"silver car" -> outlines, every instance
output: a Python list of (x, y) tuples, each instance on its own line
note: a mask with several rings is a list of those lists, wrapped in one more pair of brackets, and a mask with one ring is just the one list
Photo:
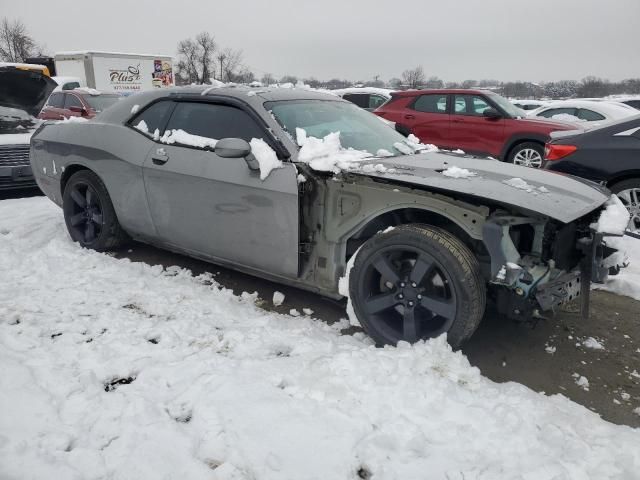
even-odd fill
[[(38, 184), (48, 197), (62, 207), (70, 237), (84, 247), (100, 250), (116, 249), (131, 238), (335, 298), (350, 297), (353, 314), (377, 344), (395, 344), (401, 340), (412, 342), (446, 333), (451, 344), (458, 346), (473, 334), (490, 300), (505, 315), (520, 320), (536, 318), (587, 291), (591, 280), (601, 280), (608, 274), (602, 259), (612, 252), (590, 228), (609, 196), (607, 191), (572, 178), (497, 162), (435, 152), (420, 153), (420, 149), (371, 114), (340, 98), (307, 90), (187, 87), (147, 92), (124, 99), (89, 121), (46, 124), (32, 136), (31, 160)], [(300, 135), (321, 139), (338, 130), (343, 154), (366, 151), (374, 155), (345, 168), (328, 171), (300, 158)], [(260, 164), (250, 144), (261, 138), (282, 164), (261, 177)], [(468, 176), (446, 173), (467, 170)]]

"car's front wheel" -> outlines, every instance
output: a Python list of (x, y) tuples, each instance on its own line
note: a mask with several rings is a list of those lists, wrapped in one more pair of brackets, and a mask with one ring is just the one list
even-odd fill
[(121, 246), (128, 238), (126, 232), (121, 228), (107, 190), (101, 179), (94, 173), (88, 170), (81, 170), (71, 176), (65, 186), (63, 194), (63, 211), (66, 225), (72, 240), (79, 243), (84, 247), (100, 251), (110, 250)]
[(640, 230), (640, 179), (634, 178), (619, 182), (610, 186), (611, 191), (618, 196), (629, 212), (630, 220), (629, 219), (628, 229), (634, 231)]
[(396, 344), (400, 341), (414, 342), (447, 333), (447, 339), (452, 346), (457, 347), (470, 337), (477, 327), (484, 313), (486, 298), (486, 290), (477, 259), (462, 241), (442, 229), (425, 225), (404, 225), (372, 237), (359, 250), (349, 276), (349, 291), (355, 315), (364, 329), (379, 345)]
[(509, 154), (508, 161), (513, 164), (518, 165), (535, 168), (541, 168), (543, 162), (544, 148), (542, 145), (534, 142), (524, 142), (514, 147)]

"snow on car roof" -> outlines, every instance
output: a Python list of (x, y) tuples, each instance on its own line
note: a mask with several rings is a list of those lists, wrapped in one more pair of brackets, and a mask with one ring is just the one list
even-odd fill
[(391, 97), (391, 93), (395, 90), (373, 87), (352, 87), (341, 89), (331, 90), (331, 93), (341, 96), (345, 94), (377, 94), (389, 98)]
[(174, 58), (170, 55), (164, 54), (132, 53), (133, 52), (112, 52), (93, 50), (88, 50), (84, 51), (75, 51), (55, 52), (54, 57), (63, 56), (91, 55), (106, 56), (128, 56), (133, 57), (166, 58), (170, 59)]
[(634, 115), (634, 111), (626, 106), (619, 105), (615, 102), (609, 101), (579, 100), (561, 100), (531, 111), (529, 115), (534, 116), (549, 109), (566, 108), (582, 108), (591, 110), (601, 114), (611, 119), (618, 119)]

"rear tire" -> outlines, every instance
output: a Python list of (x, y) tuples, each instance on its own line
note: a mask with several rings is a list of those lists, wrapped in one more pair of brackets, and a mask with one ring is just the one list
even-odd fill
[(612, 192), (618, 196), (629, 212), (630, 216), (630, 220), (627, 228), (632, 231), (636, 231), (640, 230), (640, 178), (632, 178), (615, 183), (609, 187)]
[(486, 289), (477, 259), (462, 241), (445, 230), (430, 226), (414, 224), (400, 226), (371, 238), (360, 248), (349, 276), (349, 289), (351, 301), (358, 320), (368, 335), (379, 345), (396, 344), (400, 341), (414, 342), (447, 333), (447, 340), (454, 347), (458, 347), (470, 337), (479, 325), (484, 313), (486, 302)]
[(107, 190), (103, 182), (96, 174), (89, 170), (81, 170), (71, 176), (65, 186), (63, 197), (63, 211), (66, 225), (72, 240), (84, 247), (99, 251), (111, 250), (122, 246), (128, 239), (126, 232), (121, 228)]
[(542, 166), (544, 154), (544, 146), (535, 142), (524, 142), (515, 146), (510, 152), (507, 161), (512, 164), (536, 168), (541, 168)]

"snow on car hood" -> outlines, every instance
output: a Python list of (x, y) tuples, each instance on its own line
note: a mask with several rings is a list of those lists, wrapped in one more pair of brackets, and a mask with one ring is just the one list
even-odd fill
[[(355, 174), (382, 178), (448, 192), (455, 192), (518, 207), (547, 216), (565, 223), (570, 222), (602, 206), (609, 198), (608, 192), (587, 181), (542, 170), (518, 166), (494, 160), (472, 158), (440, 153), (431, 152), (417, 155), (407, 155), (382, 159), (376, 159), (366, 163), (382, 164), (386, 169), (359, 169)], [(468, 170), (476, 175), (442, 175), (452, 167)]]

